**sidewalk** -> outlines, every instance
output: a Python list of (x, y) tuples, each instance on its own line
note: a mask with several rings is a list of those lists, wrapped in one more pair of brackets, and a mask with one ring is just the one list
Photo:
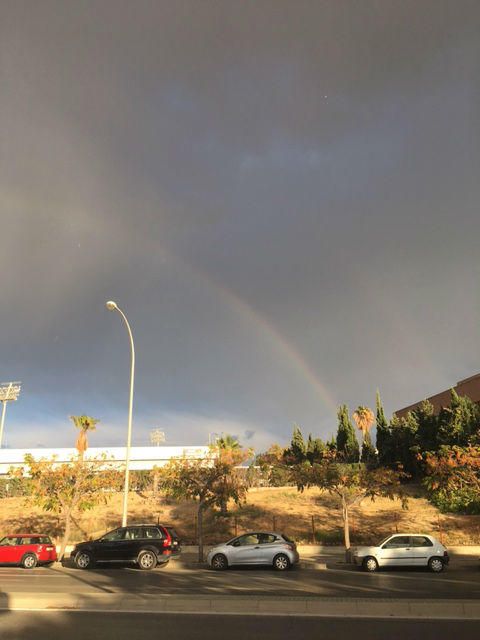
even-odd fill
[(34, 611), (49, 610), (62, 610), (137, 613), (181, 613), (259, 615), (294, 615), (328, 617), (374, 618), (423, 619), (469, 619), (480, 620), (480, 600), (392, 600), (382, 599), (374, 600), (338, 598), (271, 597), (233, 596), (177, 596), (106, 594), (35, 594), (10, 592), (0, 594), (0, 610)]

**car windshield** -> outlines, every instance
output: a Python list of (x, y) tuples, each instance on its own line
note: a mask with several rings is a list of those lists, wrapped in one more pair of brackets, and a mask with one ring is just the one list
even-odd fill
[(392, 537), (392, 534), (391, 534), (387, 536), (375, 546), (380, 547)]

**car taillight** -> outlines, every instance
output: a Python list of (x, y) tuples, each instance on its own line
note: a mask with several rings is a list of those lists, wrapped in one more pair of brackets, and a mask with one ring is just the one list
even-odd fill
[(48, 551), (53, 551), (54, 549), (54, 547), (52, 546), (49, 546), (45, 547), (45, 550)]
[(445, 551), (443, 555), (445, 556), (443, 557), (448, 557), (449, 553), (448, 555), (448, 551)]
[(295, 550), (295, 546), (292, 544), (284, 544), (283, 547), (288, 549), (292, 551)]
[(163, 546), (165, 547), (170, 546), (172, 541), (171, 537), (167, 532), (167, 535), (165, 539), (163, 541)]

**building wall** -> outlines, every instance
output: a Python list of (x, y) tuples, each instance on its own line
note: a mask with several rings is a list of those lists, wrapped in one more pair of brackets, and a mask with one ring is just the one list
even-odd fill
[[(480, 373), (456, 383), (455, 390), (460, 396), (468, 396), (475, 402), (480, 402)], [(450, 406), (451, 394), (450, 388), (426, 399), (433, 405), (435, 413), (439, 413), (442, 408)], [(423, 401), (422, 400), (394, 412), (399, 418), (406, 417), (409, 412), (420, 406)]]
[[(131, 447), (130, 454), (130, 470), (148, 470), (165, 465), (170, 459), (184, 456), (193, 459), (203, 459), (208, 455), (209, 446), (196, 446), (177, 447), (167, 446)], [(69, 462), (79, 452), (74, 448), (34, 448), (30, 449), (0, 449), (0, 475), (6, 475), (11, 467), (18, 468), (24, 466), (24, 458), (26, 454), (30, 454), (36, 459), (50, 459), (54, 456), (59, 463)], [(120, 468), (125, 464), (126, 448), (122, 447), (88, 448), (84, 459), (90, 459), (105, 455), (108, 460), (113, 460)]]

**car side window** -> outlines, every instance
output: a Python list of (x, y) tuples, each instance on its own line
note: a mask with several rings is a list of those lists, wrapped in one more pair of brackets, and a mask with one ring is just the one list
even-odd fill
[(259, 534), (259, 543), (262, 544), (268, 544), (273, 543), (276, 539), (275, 535), (269, 534)]
[(396, 536), (384, 544), (382, 548), (387, 549), (404, 548), (410, 546), (410, 536)]
[(141, 527), (129, 527), (125, 530), (125, 534), (124, 539), (127, 540), (135, 540), (143, 538), (143, 532)]
[(433, 545), (432, 541), (428, 538), (424, 536), (413, 536), (412, 539), (412, 546), (415, 547), (429, 547), (433, 546)]
[(144, 536), (142, 537), (149, 539), (161, 539), (162, 537), (161, 533), (159, 529), (155, 527), (145, 527), (144, 532)]
[(17, 544), (22, 545), (30, 545), (35, 544), (39, 541), (38, 540), (34, 538), (22, 537), (23, 538), (19, 538)]
[(125, 539), (124, 538), (125, 533), (125, 529), (121, 528), (122, 529), (117, 529), (110, 532), (104, 535), (100, 540), (103, 541), (108, 542)]
[(258, 535), (256, 534), (245, 534), (247, 535), (241, 536), (235, 541), (234, 546), (243, 546), (254, 545), (259, 543)]

